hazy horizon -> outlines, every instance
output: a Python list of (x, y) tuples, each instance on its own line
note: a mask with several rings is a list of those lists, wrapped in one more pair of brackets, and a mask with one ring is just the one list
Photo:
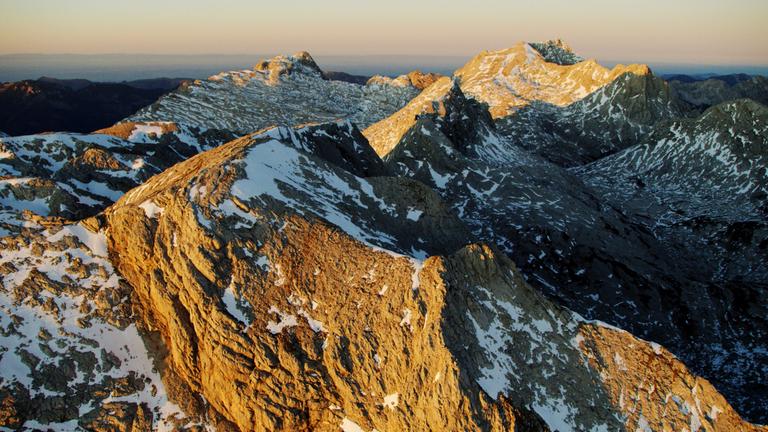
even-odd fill
[[(38, 78), (45, 76), (62, 79), (84, 78), (94, 81), (116, 82), (150, 78), (170, 77), (194, 78), (201, 79), (222, 71), (249, 68), (262, 59), (276, 55), (275, 53), (214, 55), (198, 54), (45, 54), (24, 53), (0, 55), (0, 81), (4, 82)], [(360, 75), (369, 75), (379, 74), (393, 76), (417, 69), (445, 74), (449, 74), (469, 60), (472, 56), (422, 55), (312, 55), (324, 71), (338, 71)], [(718, 74), (741, 73), (768, 75), (768, 66), (758, 65), (718, 65), (671, 63), (658, 62), (649, 64), (656, 74), (684, 73), (689, 74)], [(601, 64), (611, 67), (618, 63), (634, 63), (628, 59), (602, 61), (598, 59)]]

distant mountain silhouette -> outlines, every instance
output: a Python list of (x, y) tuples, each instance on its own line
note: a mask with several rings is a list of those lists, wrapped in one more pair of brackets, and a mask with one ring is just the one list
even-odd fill
[(147, 79), (118, 83), (98, 83), (83, 79), (59, 79), (47, 77), (42, 77), (37, 80), (27, 80), (0, 84), (0, 129), (10, 135), (22, 135), (50, 131), (88, 132), (109, 126), (143, 107), (152, 103), (165, 93), (174, 89), (186, 79), (179, 78), (167, 78)]
[(344, 72), (332, 71), (325, 71), (323, 74), (326, 79), (331, 80), (347, 82), (361, 85), (365, 85), (370, 78), (370, 76), (359, 75), (355, 75)]

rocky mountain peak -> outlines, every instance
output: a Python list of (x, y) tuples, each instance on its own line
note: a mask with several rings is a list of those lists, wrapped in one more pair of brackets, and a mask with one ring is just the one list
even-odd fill
[(627, 72), (641, 74), (649, 73), (646, 65), (618, 65), (610, 70), (594, 61), (578, 61), (556, 43), (540, 45), (541, 50), (551, 58), (549, 59), (530, 44), (522, 42), (510, 48), (496, 51), (486, 51), (479, 54), (454, 73), (462, 79), (461, 85), (464, 92), (477, 99), (488, 104), (494, 118), (505, 117), (534, 102), (540, 102), (563, 107), (580, 100), (613, 81), (619, 76)]
[(442, 77), (442, 74), (432, 73), (425, 73), (420, 70), (415, 70), (408, 73), (407, 75), (411, 84), (416, 88), (422, 90), (432, 85), (435, 81)]
[(291, 57), (296, 61), (309, 68), (314, 69), (318, 71), (321, 71), (320, 67), (317, 64), (309, 52), (305, 51), (300, 51), (295, 53)]
[(437, 127), (462, 153), (473, 155), (479, 150), (475, 147), (483, 145), (486, 139), (495, 129), (494, 123), (486, 105), (471, 98), (467, 98), (461, 89), (459, 78), (452, 78), (450, 87), (444, 94), (432, 102), (432, 106), (425, 109), (418, 117), (431, 119)]
[(238, 70), (219, 73), (206, 80), (198, 80), (180, 88), (161, 98), (155, 103), (141, 110), (126, 120), (131, 121), (155, 121), (159, 119), (215, 129), (224, 129), (243, 135), (274, 125), (294, 125), (318, 122), (331, 122), (337, 119), (348, 119), (361, 127), (366, 127), (398, 110), (417, 94), (419, 90), (413, 86), (375, 85), (362, 85), (327, 79), (309, 54), (301, 51), (291, 56), (279, 56), (262, 61), (251, 70)]
[(574, 52), (569, 45), (560, 39), (557, 39), (544, 42), (530, 42), (529, 45), (541, 54), (547, 62), (554, 63), (561, 65), (572, 65), (585, 60), (584, 58), (574, 53)]
[(440, 95), (432, 101), (432, 107), (429, 112), (434, 113), (444, 118), (450, 112), (452, 113), (459, 110), (462, 105), (466, 102), (466, 98), (460, 86), (460, 79), (453, 77), (450, 80), (450, 84), (446, 89), (444, 93)]
[(491, 141), (493, 146), (499, 143), (495, 133), (495, 125), (487, 104), (467, 96), (462, 88), (462, 77), (443, 77), (421, 93), (402, 109), (388, 118), (377, 123), (364, 130), (364, 134), (379, 155), (385, 156), (399, 143), (407, 131), (415, 127), (418, 121), (428, 119), (453, 141), (458, 150), (472, 154)]
[(261, 61), (254, 66), (254, 70), (268, 74), (268, 83), (277, 84), (282, 76), (297, 73), (301, 73), (323, 77), (322, 71), (308, 52), (301, 51), (289, 56), (279, 55), (270, 59), (266, 59)]

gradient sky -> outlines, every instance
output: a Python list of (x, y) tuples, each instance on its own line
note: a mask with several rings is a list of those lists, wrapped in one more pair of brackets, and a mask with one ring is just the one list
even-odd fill
[(266, 2), (239, 0), (200, 1), (196, 0), (0, 0), (0, 54), (19, 53), (84, 53), (241, 54), (306, 50), (316, 55), (473, 55), (482, 50), (507, 47), (520, 40), (540, 40), (561, 37), (583, 55), (605, 61), (668, 62), (699, 64), (768, 64), (768, 0), (650, 0), (636, 1), (612, 0), (477, 0), (473, 1), (421, 0), (273, 0)]

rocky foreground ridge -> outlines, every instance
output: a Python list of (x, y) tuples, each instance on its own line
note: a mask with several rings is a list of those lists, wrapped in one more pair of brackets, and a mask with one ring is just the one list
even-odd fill
[[(702, 112), (642, 66), (614, 76), (577, 56), (561, 41), (517, 45), (506, 54), (481, 54), (452, 78), (415, 74), (354, 85), (364, 96), (330, 113), (314, 91), (330, 83), (308, 54), (270, 59), (248, 71), (222, 74), (178, 91), (128, 120), (92, 134), (52, 134), (2, 138), (0, 152), (2, 224), (0, 243), (0, 430), (330, 430), (702, 431), (761, 430), (766, 405), (765, 198), (766, 107), (750, 100), (727, 101)], [(396, 109), (365, 92), (417, 92), (425, 90)], [(500, 81), (523, 99), (484, 99)], [(589, 69), (597, 72), (577, 86), (568, 80)], [(346, 119), (296, 126), (303, 119), (325, 120), (331, 115)], [(289, 124), (251, 132), (268, 122)], [(224, 105), (239, 102), (242, 116)], [(309, 92), (303, 106), (295, 90)]]
[[(682, 364), (664, 349), (598, 322), (590, 322), (550, 302), (526, 283), (513, 263), (497, 250), (478, 243), (432, 191), (421, 184), (390, 176), (360, 134), (350, 124), (330, 124), (294, 130), (279, 128), (241, 138), (172, 167), (126, 195), (101, 216), (76, 225), (49, 228), (38, 237), (19, 237), (44, 242), (42, 260), (58, 258), (61, 267), (36, 271), (20, 266), (26, 249), (7, 243), (4, 255), (16, 269), (5, 278), (18, 282), (5, 307), (23, 303), (31, 312), (59, 311), (61, 317), (47, 333), (58, 334), (71, 319), (76, 341), (67, 347), (76, 376), (96, 366), (97, 377), (106, 399), (84, 400), (89, 390), (70, 382), (54, 387), (44, 368), (63, 354), (46, 350), (46, 337), (12, 322), (30, 325), (30, 316), (9, 315), (6, 331), (20, 347), (2, 360), (33, 367), (40, 381), (31, 383), (32, 395), (8, 393), (20, 417), (49, 399), (64, 400), (57, 421), (86, 427), (104, 420), (104, 408), (121, 411), (123, 425), (207, 425), (219, 430), (297, 429), (336, 430), (340, 428), (435, 430), (606, 430), (700, 426), (706, 430), (749, 428), (707, 381), (690, 375)], [(130, 346), (136, 359), (108, 360), (126, 369), (109, 369), (106, 362), (79, 356), (79, 326), (109, 333), (112, 344)], [(141, 334), (147, 335), (154, 358), (127, 343), (136, 337), (119, 333), (120, 313), (130, 306)], [(95, 288), (91, 313), (75, 306), (81, 293), (66, 290), (86, 283), (69, 275), (99, 271), (109, 284), (89, 276)], [(161, 384), (147, 366), (126, 375), (138, 383), (123, 389), (118, 401), (110, 403), (123, 371), (153, 361), (164, 377)], [(27, 271), (41, 281), (35, 297)], [(34, 306), (42, 292), (49, 305)], [(130, 295), (109, 292), (131, 286)], [(111, 261), (96, 267), (107, 251)], [(152, 385), (152, 398), (141, 395)]]

